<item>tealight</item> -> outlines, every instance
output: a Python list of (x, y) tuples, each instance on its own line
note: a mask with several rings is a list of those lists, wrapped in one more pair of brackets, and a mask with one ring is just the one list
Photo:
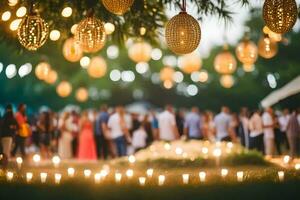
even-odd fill
[(134, 173), (132, 169), (128, 169), (126, 172), (126, 174), (127, 178), (131, 179), (133, 177), (133, 173)]
[(288, 164), (290, 161), (290, 156), (287, 155), (283, 157), (283, 160), (284, 164)]
[(130, 155), (128, 158), (129, 163), (133, 164), (134, 163), (136, 162), (136, 159), (134, 155)]
[(67, 169), (68, 176), (70, 177), (74, 177), (75, 171), (75, 169), (70, 167), (70, 168)]
[(150, 169), (147, 169), (146, 173), (148, 178), (152, 178), (154, 171), (152, 168), (148, 168)]
[(61, 161), (60, 157), (58, 156), (53, 156), (52, 161), (52, 162), (55, 168), (56, 166), (56, 169), (59, 165)]
[(225, 178), (228, 174), (228, 169), (221, 169), (221, 174), (222, 178)]
[(27, 172), (26, 175), (26, 182), (29, 183), (30, 183), (33, 177), (33, 174), (31, 172)]
[(145, 186), (146, 180), (146, 178), (144, 177), (139, 177), (139, 183), (141, 186)]
[(54, 177), (55, 179), (55, 184), (60, 184), (61, 179), (62, 175), (58, 173), (55, 173)]
[(103, 179), (104, 178), (108, 175), (108, 170), (102, 169), (100, 172), (100, 173)]
[(278, 173), (278, 177), (280, 181), (284, 181), (284, 177), (285, 175), (284, 171), (279, 171)]
[(175, 149), (175, 151), (176, 155), (180, 155), (183, 154), (183, 149), (178, 147)]
[(14, 173), (9, 171), (6, 173), (6, 177), (8, 181), (11, 181), (13, 179), (14, 175)]
[(116, 183), (120, 183), (122, 178), (122, 174), (120, 173), (115, 173), (115, 181)]
[(34, 154), (33, 157), (33, 161), (36, 165), (37, 164), (41, 161), (41, 158), (39, 154)]
[(90, 171), (92, 170), (86, 169), (85, 168), (84, 173), (85, 178), (90, 178), (92, 172)]
[(98, 184), (99, 184), (101, 180), (101, 176), (102, 177), (100, 173), (96, 173), (94, 176), (95, 183)]
[(295, 170), (300, 170), (300, 163), (296, 163), (298, 164), (295, 164)]
[(203, 155), (204, 154), (208, 154), (208, 148), (207, 147), (203, 147), (202, 150)]
[(243, 182), (244, 176), (244, 172), (240, 171), (238, 172), (237, 173), (237, 181), (239, 182)]
[(217, 158), (221, 156), (222, 154), (222, 150), (219, 148), (215, 148), (217, 149), (214, 149), (213, 153), (214, 157), (218, 157)]
[(48, 175), (47, 174), (47, 173), (42, 172), (41, 174), (40, 172), (40, 177), (41, 183), (45, 183)]
[(206, 173), (204, 172), (199, 172), (200, 183), (201, 182), (205, 182), (206, 178)]
[(171, 150), (171, 145), (169, 143), (165, 143), (164, 145), (164, 149), (168, 151)]
[(189, 182), (189, 174), (184, 174), (182, 175), (183, 183), (184, 184), (188, 184)]
[(18, 168), (21, 168), (23, 161), (22, 157), (17, 157), (16, 160), (16, 162), (18, 166)]
[(164, 185), (165, 180), (165, 176), (163, 175), (159, 175), (158, 178), (158, 185), (160, 186)]

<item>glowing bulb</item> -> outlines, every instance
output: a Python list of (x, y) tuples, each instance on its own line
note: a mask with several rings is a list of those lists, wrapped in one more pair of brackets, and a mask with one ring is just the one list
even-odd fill
[(33, 162), (37, 164), (41, 161), (41, 158), (39, 154), (35, 154), (34, 156), (33, 154)]
[(136, 159), (134, 155), (130, 155), (128, 158), (129, 163), (133, 164), (134, 163), (136, 162)]
[(120, 173), (115, 173), (115, 181), (116, 183), (120, 183), (122, 178), (122, 174)]
[(101, 180), (101, 176), (102, 177), (100, 173), (96, 173), (94, 176), (94, 180), (96, 184), (99, 184)]
[(160, 186), (164, 185), (165, 180), (165, 176), (163, 175), (159, 175), (158, 178), (158, 185)]
[(181, 155), (183, 152), (182, 148), (177, 147), (175, 150), (176, 155)]
[(19, 0), (8, 0), (8, 5), (12, 7), (18, 4)]
[(222, 178), (225, 178), (228, 174), (228, 169), (223, 169), (222, 168), (221, 173)]
[(2, 17), (2, 21), (8, 21), (11, 17), (11, 12), (9, 11), (5, 11), (2, 15), (1, 19)]
[(10, 25), (10, 29), (13, 31), (16, 31), (18, 29), (19, 25), (22, 20), (23, 19), (16, 19), (12, 21)]
[(61, 174), (57, 173), (56, 172), (54, 176), (55, 180), (55, 184), (60, 184), (60, 183), (62, 176)]
[(285, 175), (284, 171), (279, 171), (278, 173), (278, 177), (280, 181), (284, 181), (284, 175)]
[(67, 171), (69, 177), (74, 177), (75, 171), (75, 169), (73, 168), (68, 168)]
[(49, 36), (50, 40), (55, 41), (59, 40), (60, 36), (61, 36), (60, 31), (57, 30), (53, 30), (51, 31)]
[(108, 35), (112, 34), (115, 30), (115, 25), (111, 23), (107, 22), (109, 23), (105, 23), (104, 27), (106, 35), (107, 34)]
[(145, 27), (141, 27), (140, 30), (140, 35), (145, 35), (147, 30)]
[(284, 164), (288, 164), (290, 161), (290, 156), (286, 155), (287, 156), (284, 156), (283, 160)]
[(109, 173), (108, 170), (102, 169), (100, 172), (101, 175), (104, 179), (108, 174)]
[(207, 153), (208, 155), (208, 148), (207, 147), (203, 147), (202, 149), (202, 153), (206, 155)]
[(75, 34), (78, 24), (74, 24), (71, 28), (71, 33), (74, 34)]
[(70, 7), (66, 7), (62, 10), (61, 14), (62, 16), (68, 18), (66, 17), (70, 17), (72, 14), (72, 8)]
[(242, 171), (238, 171), (237, 174), (237, 181), (239, 182), (243, 182), (244, 176), (244, 172)]
[(52, 161), (53, 165), (56, 167), (58, 167), (61, 161), (60, 157), (58, 156), (53, 156)]
[(16, 160), (18, 167), (19, 168), (21, 168), (23, 161), (24, 160), (20, 157), (17, 157)]
[(31, 172), (27, 172), (26, 175), (26, 179), (27, 183), (30, 183), (33, 177), (33, 174)]
[(144, 177), (139, 177), (139, 183), (141, 186), (145, 186), (146, 180), (146, 178)]
[(215, 150), (214, 148), (213, 155), (216, 157), (220, 157), (222, 154), (222, 152), (220, 148), (216, 148)]
[(300, 163), (296, 163), (298, 164), (295, 164), (295, 170), (300, 170)]
[(184, 184), (188, 184), (189, 182), (189, 174), (184, 174), (182, 175), (183, 183)]
[(80, 60), (80, 64), (82, 68), (87, 68), (89, 66), (90, 62), (90, 58), (86, 56), (82, 57)]
[(168, 151), (172, 148), (171, 147), (170, 143), (165, 143), (164, 145), (164, 149)]
[(152, 178), (154, 171), (152, 168), (148, 168), (150, 169), (147, 169), (146, 173), (148, 178)]
[(90, 171), (92, 170), (86, 169), (85, 168), (84, 173), (85, 178), (89, 178), (90, 177), (92, 172)]
[(18, 9), (16, 13), (16, 16), (22, 18), (20, 17), (24, 17), (26, 15), (27, 11), (26, 7), (23, 6), (19, 8)]
[(133, 177), (133, 173), (134, 173), (132, 169), (128, 169), (126, 172), (126, 176), (130, 179)]
[(200, 182), (205, 182), (206, 178), (206, 173), (204, 172), (199, 172), (199, 176)]
[(14, 173), (9, 171), (6, 173), (6, 178), (9, 182), (10, 181), (13, 179)]
[(41, 174), (40, 172), (40, 177), (41, 183), (45, 183), (48, 175), (47, 174), (47, 173), (42, 172)]

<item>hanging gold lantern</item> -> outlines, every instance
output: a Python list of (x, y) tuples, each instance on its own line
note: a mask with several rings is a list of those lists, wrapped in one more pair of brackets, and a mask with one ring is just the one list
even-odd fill
[(297, 9), (297, 5), (295, 0), (265, 0), (265, 2), (263, 8), (263, 17), (266, 24), (268, 28), (272, 31), (276, 33), (283, 34), (291, 30), (295, 24), (297, 20), (298, 13)]
[(80, 87), (76, 92), (76, 96), (75, 96), (77, 100), (77, 101), (82, 102), (84, 102), (88, 100), (88, 92), (86, 88), (82, 87)]
[(129, 47), (128, 54), (129, 58), (133, 61), (137, 63), (144, 62), (148, 62), (151, 58), (152, 49), (151, 45), (145, 42), (138, 42)]
[(102, 2), (104, 6), (108, 11), (117, 15), (122, 15), (130, 9), (130, 8), (133, 4), (134, 0), (102, 0)]
[(51, 66), (46, 62), (42, 62), (38, 64), (35, 69), (35, 74), (37, 78), (41, 80), (45, 80), (47, 77), (51, 69)]
[(89, 53), (93, 53), (98, 51), (104, 47), (106, 39), (106, 35), (103, 22), (95, 17), (92, 13), (90, 15), (79, 23), (76, 30), (75, 35), (75, 39), (80, 45), (83, 52)]
[(70, 95), (72, 91), (72, 87), (70, 83), (66, 81), (61, 81), (63, 82), (60, 82), (56, 89), (56, 91), (59, 96), (64, 98)]
[(228, 49), (227, 45), (225, 45), (223, 51), (216, 56), (214, 62), (214, 67), (217, 72), (221, 74), (231, 74), (235, 72), (237, 65), (237, 63), (235, 58), (230, 52)]
[(246, 38), (240, 43), (239, 43), (236, 49), (236, 54), (239, 61), (245, 66), (244, 69), (246, 69), (248, 71), (247, 69), (252, 69), (255, 62), (256, 62), (258, 55), (258, 50), (256, 44), (251, 41), (247, 38)]
[(225, 88), (229, 88), (233, 87), (234, 83), (235, 83), (234, 78), (232, 75), (222, 75), (220, 78), (220, 84)]
[(167, 67), (169, 66), (165, 67), (162, 69), (161, 68), (160, 75), (160, 80), (164, 82), (167, 81), (173, 81), (173, 79), (175, 71), (172, 67)]
[(198, 21), (184, 11), (182, 11), (177, 15), (170, 19), (166, 26), (165, 34), (166, 42), (168, 46), (171, 51), (177, 54), (188, 54), (193, 52), (199, 45), (201, 38), (201, 30)]
[(202, 65), (202, 61), (200, 57), (197, 53), (193, 52), (195, 53), (187, 54), (185, 55), (180, 57), (178, 61), (178, 65), (181, 70), (187, 74), (190, 74), (201, 69)]
[(88, 74), (93, 78), (99, 78), (103, 77), (106, 73), (107, 69), (107, 65), (105, 60), (102, 57), (98, 56), (92, 58), (89, 65), (87, 69)]
[(261, 57), (268, 59), (272, 58), (277, 54), (278, 48), (277, 43), (269, 38), (266, 34), (265, 36), (261, 38), (258, 44), (258, 52)]
[(39, 48), (44, 45), (48, 38), (49, 32), (49, 28), (47, 23), (37, 14), (30, 14), (25, 17), (22, 20), (19, 25), (18, 30), (18, 39), (21, 45), (25, 47), (27, 49), (31, 51), (35, 51)]
[(52, 70), (51, 69), (48, 75), (45, 79), (45, 82), (49, 84), (54, 84), (57, 80), (58, 76), (56, 71)]
[(80, 60), (82, 58), (83, 54), (82, 50), (80, 46), (75, 40), (74, 38), (70, 38), (66, 40), (63, 46), (63, 55), (65, 58), (67, 60), (71, 62), (76, 62)]

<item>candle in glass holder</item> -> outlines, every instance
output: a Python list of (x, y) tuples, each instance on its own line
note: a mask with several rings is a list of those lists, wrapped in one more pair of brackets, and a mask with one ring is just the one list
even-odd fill
[(26, 182), (29, 183), (30, 183), (33, 177), (33, 173), (29, 172), (27, 172), (26, 175)]
[(160, 186), (164, 185), (165, 180), (165, 176), (163, 175), (159, 175), (158, 178), (158, 185)]
[(120, 173), (115, 173), (115, 181), (116, 183), (120, 183), (122, 178), (122, 174)]
[(33, 163), (34, 161), (35, 165), (38, 165), (40, 163), (41, 159), (40, 155), (38, 154), (34, 154), (33, 157)]
[(90, 178), (91, 174), (92, 173), (90, 169), (85, 169), (84, 172), (84, 177), (87, 178), (85, 179)]
[(40, 175), (41, 183), (45, 183), (47, 178), (47, 173), (42, 172), (41, 174), (40, 172)]
[(300, 170), (300, 163), (296, 163), (298, 164), (295, 164), (295, 170)]
[(182, 175), (183, 183), (184, 184), (188, 184), (189, 182), (189, 174), (184, 174)]
[(56, 172), (54, 176), (55, 180), (55, 184), (60, 184), (60, 183), (62, 176), (61, 174), (57, 173)]
[(100, 173), (96, 173), (94, 176), (95, 183), (98, 184), (100, 183), (101, 179), (101, 174)]
[(67, 169), (68, 176), (72, 178), (73, 178), (75, 173), (75, 169), (70, 167), (70, 168)]
[(126, 172), (126, 175), (128, 179), (131, 179), (132, 178), (134, 173), (132, 169), (128, 169)]
[(16, 163), (17, 163), (19, 170), (22, 166), (23, 161), (22, 157), (18, 157), (16, 159)]
[(204, 172), (199, 172), (199, 176), (200, 182), (205, 182), (206, 178), (206, 173)]
[(237, 181), (239, 182), (243, 182), (244, 176), (244, 172), (240, 171), (238, 172), (237, 173)]
[(283, 162), (285, 165), (289, 164), (290, 160), (291, 160), (290, 156), (287, 155), (283, 157)]
[(14, 175), (14, 173), (9, 171), (6, 173), (6, 178), (9, 182), (10, 181), (13, 179)]
[(284, 177), (285, 175), (284, 171), (279, 171), (278, 173), (278, 177), (280, 181), (284, 181)]
[(136, 161), (136, 159), (134, 155), (130, 155), (128, 158), (128, 162), (132, 164), (134, 164)]
[(228, 169), (221, 169), (221, 174), (222, 178), (223, 178), (227, 177), (228, 173)]
[(222, 150), (220, 148), (216, 148), (215, 150), (214, 148), (213, 155), (216, 159), (216, 165), (219, 166), (220, 164), (220, 158), (222, 154)]
[(148, 178), (152, 178), (154, 171), (152, 168), (148, 168), (150, 169), (147, 169), (146, 173)]
[(53, 164), (55, 168), (59, 167), (59, 165), (61, 161), (60, 157), (58, 156), (53, 156), (52, 161)]
[(108, 170), (102, 169), (100, 172), (102, 178), (104, 179), (108, 174), (109, 173)]
[(139, 177), (139, 183), (141, 186), (145, 186), (146, 180), (146, 178), (144, 177)]

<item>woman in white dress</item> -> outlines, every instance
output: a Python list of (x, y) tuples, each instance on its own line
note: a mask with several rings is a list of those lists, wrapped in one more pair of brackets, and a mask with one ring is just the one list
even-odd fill
[(70, 122), (71, 119), (70, 114), (69, 112), (65, 112), (60, 120), (59, 126), (61, 135), (60, 136), (58, 144), (58, 152), (59, 156), (63, 159), (69, 159), (73, 157), (72, 152), (72, 142), (73, 138), (72, 131), (72, 125)]

